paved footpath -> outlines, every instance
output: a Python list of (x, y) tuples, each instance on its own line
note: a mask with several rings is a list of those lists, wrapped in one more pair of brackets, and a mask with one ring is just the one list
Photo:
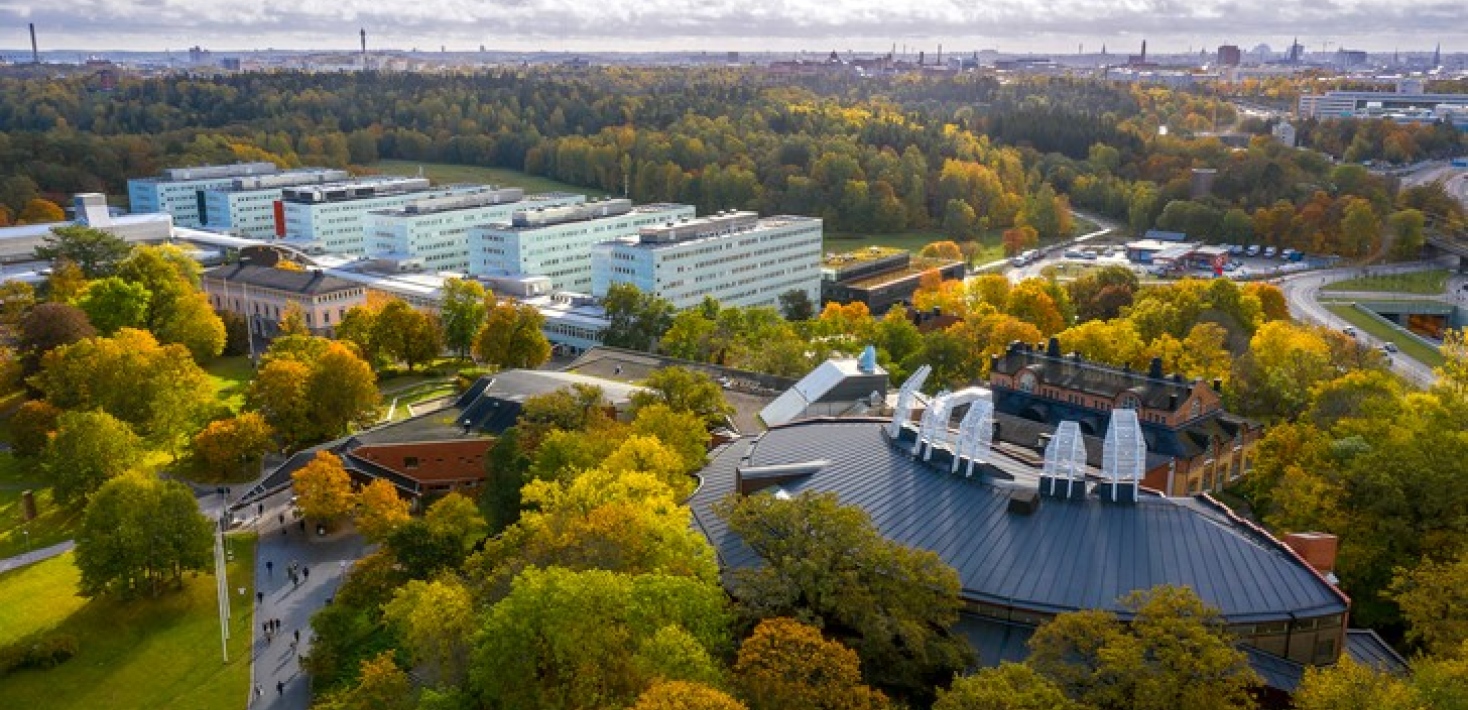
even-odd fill
[(60, 555), (74, 548), (75, 544), (73, 540), (67, 540), (45, 548), (30, 551), (10, 558), (0, 559), (0, 573), (2, 573)]
[[(264, 511), (251, 526), (260, 534), (256, 550), (256, 591), (263, 593), (263, 602), (256, 606), (252, 646), (251, 708), (304, 710), (310, 705), (309, 677), (300, 669), (299, 656), (309, 652), (311, 637), (310, 617), (335, 595), (350, 564), (364, 554), (364, 543), (351, 527), (327, 536), (318, 536), (310, 526), (303, 532), (291, 511), (288, 491), (271, 497), (264, 502)], [(279, 619), (280, 628), (268, 642), (262, 625), (270, 619)], [(293, 583), (287, 573), (293, 561), (306, 571), (299, 583)], [(300, 634), (299, 644), (293, 649), (292, 643), (298, 630)], [(254, 696), (255, 686), (262, 690), (259, 699)]]

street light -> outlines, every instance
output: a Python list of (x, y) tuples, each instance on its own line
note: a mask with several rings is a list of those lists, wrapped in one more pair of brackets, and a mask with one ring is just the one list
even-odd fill
[(30, 551), (29, 534), (28, 528), (24, 528), (22, 530), (25, 540), (25, 548), (28, 553)]

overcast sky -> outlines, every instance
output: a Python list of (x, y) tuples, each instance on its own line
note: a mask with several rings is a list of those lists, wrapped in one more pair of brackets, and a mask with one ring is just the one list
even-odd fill
[(1233, 43), (1248, 49), (1264, 42), (1281, 51), (1296, 34), (1311, 52), (1343, 46), (1379, 51), (1426, 49), (1441, 41), (1445, 52), (1468, 51), (1468, 6), (1461, 0), (414, 0), (69, 0), (48, 2), (0, 0), (0, 48), (29, 49), (25, 23), (35, 22), (42, 50), (176, 50), (197, 44), (213, 50), (356, 48), (358, 28), (367, 29), (370, 48), (474, 50), (483, 45), (490, 50), (742, 50), (875, 51), (905, 44), (932, 53), (941, 42), (947, 52), (997, 48), (1002, 51), (1075, 52), (1083, 43), (1086, 51), (1134, 52), (1145, 36), (1152, 51), (1177, 52)]

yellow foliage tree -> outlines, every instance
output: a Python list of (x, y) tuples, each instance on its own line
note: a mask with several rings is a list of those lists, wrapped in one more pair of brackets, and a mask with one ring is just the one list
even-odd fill
[(398, 495), (396, 487), (385, 479), (375, 479), (358, 493), (358, 507), (356, 517), (356, 527), (369, 542), (383, 542), (396, 530), (411, 519), (409, 512), (409, 503)]
[(292, 474), (293, 487), (297, 496), (297, 504), (305, 516), (325, 522), (333, 522), (351, 513), (355, 502), (350, 478), (338, 457), (328, 451), (321, 451), (305, 466)]
[(700, 683), (684, 681), (665, 681), (652, 686), (639, 697), (632, 710), (748, 710), (748, 706), (719, 690)]
[(885, 695), (862, 684), (859, 659), (856, 652), (837, 642), (826, 640), (816, 628), (788, 618), (772, 618), (762, 621), (740, 647), (734, 670), (736, 686), (752, 710), (783, 710), (787, 708), (801, 708), (813, 710), (864, 710), (888, 707)]

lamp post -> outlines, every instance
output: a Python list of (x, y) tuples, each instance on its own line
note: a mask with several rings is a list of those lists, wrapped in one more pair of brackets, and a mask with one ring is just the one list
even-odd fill
[(30, 551), (29, 534), (28, 528), (23, 528), (22, 532), (24, 536), (25, 542), (25, 549), (28, 553)]

